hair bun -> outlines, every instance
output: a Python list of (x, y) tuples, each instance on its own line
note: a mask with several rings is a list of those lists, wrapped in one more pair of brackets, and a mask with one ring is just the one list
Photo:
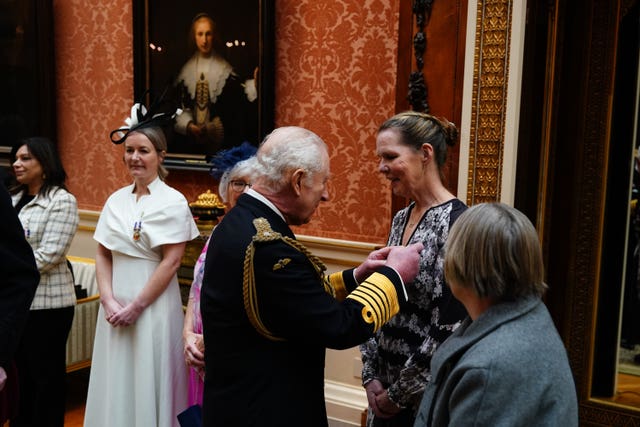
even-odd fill
[(442, 117), (438, 117), (437, 119), (439, 123), (443, 133), (445, 137), (446, 144), (449, 146), (454, 146), (458, 138), (459, 133), (457, 127), (453, 123)]

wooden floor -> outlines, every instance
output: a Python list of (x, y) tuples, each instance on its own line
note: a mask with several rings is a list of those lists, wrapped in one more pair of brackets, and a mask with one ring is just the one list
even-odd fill
[(73, 372), (67, 374), (67, 391), (65, 421), (65, 427), (83, 427), (84, 419), (84, 414), (88, 383), (89, 379), (89, 368), (86, 368)]
[(640, 409), (640, 376), (619, 373), (618, 378), (616, 395), (609, 399), (604, 399), (618, 404), (632, 406)]
[[(89, 377), (89, 368), (84, 369), (67, 374), (67, 391), (66, 404), (65, 421), (64, 423), (65, 427), (83, 427), (84, 419), (84, 414), (88, 383)], [(0, 427), (9, 427), (9, 422), (7, 422)]]

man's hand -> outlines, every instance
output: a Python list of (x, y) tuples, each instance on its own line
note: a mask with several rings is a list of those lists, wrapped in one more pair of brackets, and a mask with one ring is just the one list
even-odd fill
[(395, 269), (401, 277), (404, 283), (412, 282), (419, 270), (420, 254), (424, 247), (422, 243), (416, 243), (405, 247), (403, 246), (396, 246), (392, 247), (387, 256), (387, 260), (386, 265)]
[(373, 251), (369, 254), (366, 260), (359, 266), (354, 270), (354, 276), (357, 282), (360, 283), (365, 279), (376, 271), (382, 266), (386, 263), (387, 256), (391, 249), (391, 247), (383, 247), (383, 248)]

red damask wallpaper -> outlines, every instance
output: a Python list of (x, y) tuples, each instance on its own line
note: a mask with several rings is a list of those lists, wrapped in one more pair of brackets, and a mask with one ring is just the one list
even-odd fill
[[(330, 185), (331, 200), (321, 206), (311, 223), (295, 230), (299, 234), (375, 243), (385, 242), (391, 218), (391, 200), (389, 187), (377, 172), (377, 160), (374, 152), (376, 126), (394, 113), (399, 0), (278, 0), (276, 14), (276, 126), (295, 125), (306, 127), (320, 135), (330, 147), (332, 178)], [(108, 137), (110, 131), (121, 124), (133, 101), (132, 16), (131, 2), (127, 0), (56, 0), (54, 6), (59, 134), (60, 149), (69, 175), (69, 187), (79, 200), (80, 208), (99, 211), (107, 197), (115, 190), (130, 182), (122, 162), (122, 147), (111, 144)], [(215, 184), (208, 174), (199, 172), (171, 171), (167, 183), (182, 191), (189, 201)]]

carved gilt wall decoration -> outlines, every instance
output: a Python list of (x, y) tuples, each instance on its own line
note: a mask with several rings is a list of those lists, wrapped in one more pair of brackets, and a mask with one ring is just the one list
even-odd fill
[(477, 8), (473, 79), (469, 159), (469, 168), (467, 198), (468, 204), (499, 201), (503, 164), (504, 139), (509, 63), (510, 39), (513, 3), (509, 0), (479, 0)]
[(414, 0), (413, 5), (413, 12), (415, 19), (417, 30), (413, 40), (413, 48), (416, 66), (417, 70), (410, 73), (408, 98), (413, 110), (426, 113), (430, 112), (427, 98), (428, 92), (423, 72), (424, 62), (424, 56), (427, 44), (426, 35), (424, 31), (430, 17), (433, 3), (433, 0)]

